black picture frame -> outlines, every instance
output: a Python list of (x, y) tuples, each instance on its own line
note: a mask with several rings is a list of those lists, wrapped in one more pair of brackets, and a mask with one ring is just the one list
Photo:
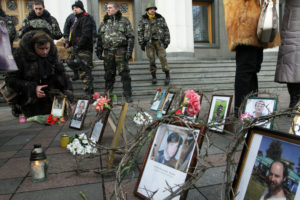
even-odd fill
[(103, 136), (108, 119), (110, 113), (110, 109), (106, 109), (106, 107), (101, 113), (96, 116), (96, 120), (93, 122), (91, 131), (89, 135), (89, 137), (91, 140), (93, 137), (97, 144), (100, 144)]
[(74, 112), (71, 119), (69, 127), (72, 128), (80, 130), (83, 128), (84, 123), (90, 102), (89, 100), (85, 99), (81, 99), (77, 100), (76, 106), (74, 110)]

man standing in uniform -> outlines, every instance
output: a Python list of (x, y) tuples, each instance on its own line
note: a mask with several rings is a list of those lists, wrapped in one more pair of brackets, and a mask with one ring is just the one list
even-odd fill
[(94, 92), (92, 71), (93, 65), (92, 59), (93, 47), (93, 24), (91, 16), (86, 13), (82, 1), (77, 1), (72, 5), (72, 9), (76, 16), (74, 24), (70, 33), (70, 41), (66, 45), (72, 47), (71, 59), (66, 62), (72, 70), (78, 70), (80, 79), (81, 79), (84, 85), (83, 89), (86, 95), (91, 99)]
[(22, 38), (25, 33), (30, 31), (33, 30), (41, 30), (45, 32), (50, 35), (53, 39), (57, 40), (61, 38), (62, 34), (57, 21), (54, 17), (50, 15), (50, 14), (45, 8), (43, 1), (39, 0), (37, 0), (33, 3), (32, 7), (32, 11), (29, 14), (24, 20), (21, 28), (20, 29), (18, 34), (19, 38)]
[[(132, 102), (132, 94), (131, 83), (130, 70), (128, 64), (128, 60), (132, 58), (132, 54), (134, 43), (134, 34), (133, 30), (129, 21), (125, 16), (124, 18), (119, 10), (119, 5), (115, 2), (109, 2), (107, 6), (107, 13), (104, 17), (104, 19), (100, 26), (98, 30), (98, 38), (96, 50), (96, 54), (100, 60), (104, 59), (105, 81), (105, 87), (106, 93), (111, 93), (113, 90), (113, 86), (115, 81), (116, 71), (117, 68), (120, 76), (123, 84), (123, 93), (127, 102), (129, 103)], [(104, 51), (104, 57), (101, 55)]]
[(146, 50), (147, 57), (149, 58), (150, 64), (150, 70), (152, 77), (152, 84), (157, 84), (156, 72), (157, 68), (155, 62), (155, 53), (160, 60), (163, 72), (166, 74), (165, 85), (169, 85), (170, 79), (169, 69), (166, 57), (166, 49), (170, 43), (170, 36), (168, 27), (165, 20), (163, 16), (157, 13), (156, 12), (157, 8), (154, 2), (149, 2), (146, 7), (146, 14), (143, 15), (138, 25), (138, 41), (140, 45), (142, 50), (144, 51)]
[(15, 26), (13, 22), (12, 17), (5, 14), (5, 13), (0, 6), (0, 21), (3, 20), (4, 24), (5, 22), (6, 28), (9, 36), (10, 44), (11, 42), (11, 47), (16, 35), (16, 31)]

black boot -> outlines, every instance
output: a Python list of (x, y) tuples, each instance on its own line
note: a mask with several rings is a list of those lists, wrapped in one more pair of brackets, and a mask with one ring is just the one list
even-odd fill
[(165, 85), (169, 85), (170, 81), (170, 76), (169, 71), (166, 71), (165, 74), (166, 74)]
[(78, 70), (74, 70), (74, 74), (72, 78), (73, 81), (79, 80), (79, 77)]
[(296, 105), (300, 100), (300, 96), (299, 95), (291, 94), (290, 97), (290, 101), (289, 108), (294, 108)]
[(151, 72), (152, 78), (152, 84), (156, 84), (157, 83), (156, 72)]
[(125, 96), (125, 99), (127, 103), (132, 103), (133, 101), (131, 96)]
[(12, 116), (13, 115), (15, 117), (20, 117), (18, 116), (23, 113), (22, 112), (20, 109), (18, 105), (11, 105)]

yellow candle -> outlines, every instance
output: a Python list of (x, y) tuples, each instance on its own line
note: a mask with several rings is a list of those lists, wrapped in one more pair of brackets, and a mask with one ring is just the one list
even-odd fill
[(60, 143), (62, 148), (66, 148), (69, 142), (69, 136), (66, 134), (62, 134), (61, 136)]

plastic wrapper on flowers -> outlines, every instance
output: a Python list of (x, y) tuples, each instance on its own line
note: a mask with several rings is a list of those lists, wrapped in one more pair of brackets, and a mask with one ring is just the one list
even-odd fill
[(70, 142), (67, 146), (67, 149), (74, 155), (81, 155), (92, 154), (97, 153), (96, 142), (93, 138), (90, 140), (89, 141), (85, 133), (81, 133), (80, 135), (76, 135), (72, 137), (71, 136)]
[(152, 117), (149, 113), (145, 112), (139, 112), (134, 116), (133, 120), (138, 126), (147, 125), (153, 122), (153, 118)]
[(98, 98), (94, 100), (97, 100), (93, 103), (93, 107), (94, 105), (97, 112), (104, 112), (102, 111), (106, 108), (107, 109), (111, 109), (110, 103), (111, 99), (109, 98), (106, 97), (108, 96), (102, 97), (104, 96), (98, 97), (100, 96), (99, 93), (95, 93), (93, 97), (94, 98)]
[(200, 110), (201, 106), (200, 105), (200, 96), (195, 92), (193, 91), (195, 90), (188, 90), (186, 91), (185, 92), (185, 96), (187, 99), (187, 103), (188, 103), (186, 111), (190, 116), (194, 116), (198, 114)]
[(244, 123), (248, 123), (252, 121), (253, 119), (253, 117), (247, 112), (242, 114), (241, 113), (240, 120)]

